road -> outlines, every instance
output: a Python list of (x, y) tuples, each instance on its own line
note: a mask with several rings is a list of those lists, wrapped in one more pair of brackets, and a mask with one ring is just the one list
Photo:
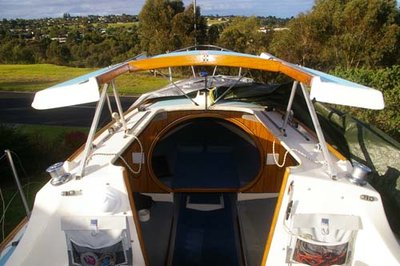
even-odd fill
[[(50, 125), (65, 126), (90, 127), (95, 111), (96, 103), (85, 104), (61, 108), (46, 110), (37, 110), (31, 107), (34, 95), (34, 93), (0, 92), (0, 123), (15, 124), (27, 124)], [(126, 110), (138, 97), (121, 97), (121, 103), (124, 110)], [(100, 126), (110, 119), (108, 108), (105, 105), (100, 122)], [(114, 110), (117, 110), (113, 97), (110, 97), (111, 102)]]

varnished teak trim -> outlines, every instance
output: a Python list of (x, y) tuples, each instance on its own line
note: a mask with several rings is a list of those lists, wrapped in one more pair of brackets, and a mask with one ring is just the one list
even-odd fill
[(274, 234), (280, 211), (282, 207), (282, 203), (284, 196), (285, 198), (286, 193), (285, 193), (289, 175), (290, 173), (290, 169), (286, 167), (285, 172), (285, 173), (282, 184), (278, 199), (275, 208), (272, 222), (265, 247), (263, 256), (262, 263), (261, 265), (265, 265), (268, 257), (269, 252), (271, 247)]
[(205, 56), (201, 54), (197, 55), (181, 55), (161, 57), (152, 58), (134, 61), (129, 62), (130, 68), (130, 72), (134, 72), (155, 69), (171, 67), (192, 66), (215, 66), (238, 67), (274, 72), (280, 72), (288, 76), (305, 84), (310, 85), (313, 77), (309, 74), (284, 62), (270, 59), (270, 60), (254, 57), (248, 57), (237, 55), (219, 55), (213, 54)]
[[(140, 174), (131, 176), (132, 190), (138, 192), (162, 192), (177, 192), (167, 187), (156, 178), (151, 168), (151, 153), (160, 137), (174, 126), (186, 120), (198, 117), (213, 117), (222, 119), (239, 127), (254, 139), (260, 153), (260, 162), (261, 168), (259, 173), (253, 177), (255, 178), (247, 184), (239, 188), (232, 190), (232, 188), (217, 188), (221, 191), (249, 192), (277, 192), (280, 190), (282, 181), (284, 174), (284, 168), (280, 168), (275, 165), (265, 165), (265, 159), (267, 154), (272, 152), (272, 142), (274, 138), (271, 132), (259, 121), (246, 119), (241, 116), (246, 113), (234, 111), (218, 111), (218, 113), (211, 111), (174, 111), (168, 112), (164, 119), (154, 119), (138, 136), (143, 146), (146, 162)], [(134, 141), (123, 153), (122, 155), (129, 164), (132, 165), (132, 152), (138, 152), (139, 145)], [(278, 144), (276, 150), (282, 157), (286, 151), (284, 147)], [(289, 156), (285, 166), (295, 165), (296, 163), (293, 158)], [(208, 189), (188, 189), (187, 192), (206, 192)], [(185, 189), (179, 189), (180, 193)]]
[(133, 194), (129, 180), (129, 176), (125, 168), (124, 167), (123, 175), (124, 181), (127, 191), (130, 205), (132, 213), (132, 215), (136, 229), (136, 230), (140, 244), (141, 250), (144, 258), (145, 264), (145, 265), (149, 265), (149, 261), (147, 255), (147, 254), (144, 243), (144, 238), (143, 238), (141, 226), (134, 199)]
[(198, 54), (192, 55), (177, 55), (158, 57), (149, 58), (131, 61), (105, 73), (97, 77), (97, 81), (101, 84), (107, 83), (122, 74), (129, 72), (134, 72), (157, 69), (171, 67), (194, 66), (216, 66), (237, 67), (261, 70), (272, 72), (280, 72), (307, 85), (311, 85), (312, 75), (290, 64), (280, 60), (260, 58), (233, 54)]

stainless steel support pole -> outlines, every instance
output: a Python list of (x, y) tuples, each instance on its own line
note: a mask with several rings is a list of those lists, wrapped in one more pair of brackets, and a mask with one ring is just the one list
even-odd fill
[(328, 169), (328, 173), (332, 179), (336, 180), (337, 176), (337, 172), (334, 165), (333, 165), (330, 154), (327, 147), (327, 144), (324, 137), (314, 106), (312, 102), (305, 86), (303, 83), (300, 83), (306, 103), (312, 119), (313, 125), (314, 125), (317, 136), (323, 155), (324, 158), (327, 164)]
[(286, 128), (288, 121), (294, 98), (296, 90), (298, 85), (298, 81), (295, 81), (293, 84), (290, 96), (287, 107), (286, 112), (281, 130), (282, 133), (285, 133)]
[(208, 88), (208, 79), (206, 74), (205, 79), (205, 95), (204, 93), (205, 97), (205, 110), (209, 109), (208, 108), (207, 104), (208, 105), (207, 99), (208, 97), (208, 91), (209, 93)]
[(194, 66), (191, 66), (193, 77), (196, 78), (196, 74), (195, 71)]
[(85, 173), (85, 169), (86, 161), (92, 148), (92, 143), (97, 129), (98, 123), (100, 119), (101, 112), (103, 108), (106, 97), (107, 91), (109, 84), (107, 83), (105, 84), (104, 84), (100, 99), (97, 105), (95, 113), (89, 133), (81, 159), (80, 163), (80, 167), (76, 178), (79, 179), (83, 177)]
[(168, 68), (169, 72), (169, 81), (172, 82), (173, 81), (172, 72), (172, 68), (170, 67)]
[(19, 180), (19, 179), (14, 163), (11, 155), (10, 150), (5, 150), (5, 152), (7, 156), (13, 173), (17, 186), (19, 192), (21, 197), (21, 199), (25, 209), (27, 217), (29, 218), (31, 214), (31, 212), (28, 205), (27, 200), (23, 191), (23, 189)]
[(242, 69), (242, 67), (239, 68), (238, 77), (241, 77)]
[(127, 133), (127, 126), (123, 112), (123, 111), (120, 99), (119, 94), (116, 87), (115, 82), (113, 79), (112, 82), (113, 92), (117, 107), (122, 124), (124, 129), (125, 133)]
[(217, 69), (217, 66), (215, 66), (213, 72), (212, 76), (214, 77), (216, 73)]

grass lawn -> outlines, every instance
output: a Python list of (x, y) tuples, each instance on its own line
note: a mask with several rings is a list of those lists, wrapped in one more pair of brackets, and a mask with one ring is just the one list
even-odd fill
[(43, 89), (74, 77), (82, 75), (95, 70), (96, 69), (80, 68), (76, 68), (52, 65), (50, 64), (31, 64), (25, 65), (21, 64), (2, 64), (0, 67), (0, 90), (7, 91), (35, 91)]
[(137, 95), (160, 88), (168, 84), (170, 82), (164, 77), (159, 77), (161, 76), (154, 77), (154, 75), (150, 73), (134, 73), (132, 74), (128, 73), (120, 76), (116, 79), (116, 85), (120, 94), (125, 95)]
[(89, 128), (83, 127), (84, 128), (78, 127), (68, 127), (58, 126), (36, 125), (32, 125), (24, 124), (18, 126), (18, 130), (23, 134), (30, 136), (35, 136), (39, 135), (44, 138), (50, 142), (57, 140), (59, 137), (71, 132), (80, 131), (85, 133), (89, 133)]
[[(36, 91), (50, 87), (54, 85), (73, 78), (97, 70), (90, 68), (80, 68), (59, 66), (48, 64), (30, 64), (26, 65), (6, 64), (0, 65), (0, 91)], [(148, 91), (160, 88), (168, 84), (168, 79), (161, 77), (155, 77), (149, 73), (137, 73), (131, 74), (127, 73), (117, 78), (116, 83), (120, 94), (125, 95), (138, 95)]]

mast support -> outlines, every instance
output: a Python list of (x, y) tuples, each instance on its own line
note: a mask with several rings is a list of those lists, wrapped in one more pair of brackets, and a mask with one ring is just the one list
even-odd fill
[(110, 84), (106, 83), (105, 83), (102, 90), (100, 99), (97, 105), (95, 113), (89, 133), (85, 146), (82, 157), (80, 163), (78, 172), (76, 178), (78, 179), (82, 178), (85, 174), (85, 168), (87, 159), (93, 147), (93, 142), (94, 138), (100, 118), (101, 114), (106, 98), (107, 94), (107, 90)]
[(328, 169), (328, 173), (332, 179), (336, 180), (337, 178), (337, 172), (334, 164), (333, 163), (329, 152), (327, 146), (317, 115), (315, 109), (305, 85), (302, 83), (300, 83), (303, 94), (314, 126), (322, 153), (325, 160), (327, 164)]
[(291, 92), (287, 107), (286, 112), (284, 119), (283, 124), (280, 130), (282, 131), (280, 132), (286, 136), (286, 133), (285, 133), (287, 125), (290, 115), (296, 90), (299, 82), (298, 81), (294, 81)]

